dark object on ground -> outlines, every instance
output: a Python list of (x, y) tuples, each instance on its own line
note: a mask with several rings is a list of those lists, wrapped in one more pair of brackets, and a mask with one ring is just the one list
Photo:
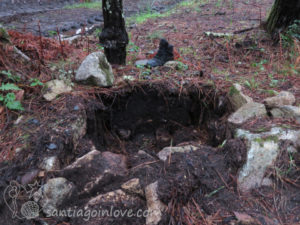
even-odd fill
[(104, 28), (101, 33), (99, 37), (100, 43), (104, 46), (105, 54), (108, 60), (112, 64), (126, 64), (126, 46), (128, 43), (128, 35), (126, 31), (124, 18), (123, 15), (123, 5), (122, 0), (102, 0), (102, 6), (104, 21)]
[(272, 10), (268, 18), (266, 26), (267, 31), (273, 36), (273, 38), (278, 40), (278, 34), (290, 25), (296, 20), (300, 20), (300, 1), (298, 0), (292, 0), (288, 1), (284, 0), (276, 0), (273, 5)]
[(155, 67), (164, 65), (167, 61), (174, 60), (173, 47), (173, 45), (171, 45), (164, 39), (162, 39), (160, 40), (159, 49), (157, 53), (154, 57), (154, 58), (148, 61), (147, 65), (151, 67)]

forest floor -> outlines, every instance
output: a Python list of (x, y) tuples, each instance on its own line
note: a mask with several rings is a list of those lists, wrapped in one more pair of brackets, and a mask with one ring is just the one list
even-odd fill
[[(125, 66), (112, 65), (115, 76), (115, 85), (111, 88), (100, 88), (75, 84), (74, 79), (76, 71), (83, 60), (89, 53), (104, 50), (98, 43), (99, 30), (91, 34), (82, 32), (80, 38), (71, 44), (58, 40), (56, 33), (50, 38), (42, 37), (43, 32), (28, 33), (28, 27), (24, 21), (31, 18), (36, 23), (36, 18), (47, 14), (26, 15), (8, 23), (20, 29), (9, 31), (11, 42), (31, 58), (30, 64), (18, 61), (10, 47), (0, 54), (0, 71), (9, 71), (22, 77), (18, 84), (25, 92), (20, 93), (25, 112), (9, 111), (0, 106), (0, 162), (5, 163), (15, 160), (17, 149), (24, 145), (25, 133), (33, 133), (39, 129), (31, 122), (25, 122), (17, 126), (17, 119), (23, 115), (22, 121), (38, 121), (39, 127), (44, 124), (66, 118), (76, 105), (83, 102), (98, 111), (96, 101), (100, 98), (113, 106), (115, 96), (130, 93), (129, 89), (142, 90), (145, 85), (151, 87), (160, 86), (158, 91), (168, 90), (171, 94), (176, 88), (178, 96), (190, 87), (202, 88), (201, 93), (206, 91), (205, 87), (212, 87), (206, 96), (216, 95), (225, 97), (233, 83), (239, 83), (243, 88), (243, 92), (257, 102), (261, 102), (267, 97), (273, 96), (284, 89), (294, 94), (296, 98), (295, 106), (300, 106), (300, 44), (295, 40), (293, 47), (284, 39), (280, 39), (279, 43), (274, 43), (262, 26), (274, 0), (223, 1), (215, 0), (183, 1), (171, 9), (160, 13), (144, 12), (127, 18), (127, 29), (130, 39), (128, 47), (127, 62)], [(224, 184), (229, 191), (207, 202), (208, 208), (204, 216), (195, 204), (189, 208), (191, 218), (196, 217), (194, 224), (239, 224), (232, 222), (234, 214), (226, 212), (226, 205), (232, 204), (229, 208), (235, 211), (240, 207), (246, 212), (239, 217), (252, 217), (250, 224), (299, 224), (299, 180), (298, 173), (281, 181), (278, 188), (261, 188), (253, 191), (251, 198), (242, 197), (236, 189), (236, 177), (222, 173), (230, 182)], [(150, 68), (135, 67), (135, 62), (140, 59), (148, 59), (154, 56), (161, 38), (165, 38), (174, 46), (176, 59), (182, 63), (182, 68), (175, 70), (166, 67)], [(31, 85), (33, 81), (40, 81), (44, 83), (53, 79), (64, 79), (74, 87), (72, 93), (62, 95), (50, 103), (42, 98), (42, 87)], [(263, 118), (246, 125), (264, 129), (272, 125), (284, 123), (291, 127), (300, 128), (300, 124), (293, 120)], [(87, 15), (85, 21), (90, 17), (89, 13), (95, 11), (84, 9), (72, 9), (68, 15), (71, 22), (78, 14)], [(45, 141), (42, 136), (47, 134), (46, 130), (39, 131), (41, 137), (33, 135), (30, 144), (39, 148)], [(124, 2), (125, 9), (136, 14), (135, 1), (128, 0), (130, 7)], [(116, 153), (125, 153), (119, 146), (113, 146), (118, 142), (114, 140), (110, 150)], [(204, 133), (203, 142), (212, 145), (208, 128)], [(82, 151), (73, 157), (80, 156), (87, 151), (88, 141), (80, 144)], [(292, 205), (285, 206), (285, 199), (296, 199)], [(53, 10), (44, 21), (57, 16)], [(300, 160), (299, 153), (296, 158), (297, 170), (299, 172)], [(195, 139), (182, 141), (195, 141), (203, 130), (195, 133)], [(226, 122), (230, 110), (220, 118)], [(124, 76), (131, 77), (134, 81), (123, 80)], [(134, 113), (134, 109), (127, 109), (126, 114)], [(182, 129), (187, 136), (192, 130)], [(138, 105), (143, 100), (135, 96)], [(132, 157), (136, 146), (128, 154)], [(194, 196), (198, 205), (202, 200)], [(176, 2), (165, 1), (168, 5)], [(28, 153), (31, 158), (37, 155)], [(214, 204), (221, 208), (214, 209)], [(60, 21), (66, 18), (61, 16)], [(60, 10), (60, 15), (65, 14)], [(158, 152), (155, 147), (153, 152)], [(160, 102), (157, 107), (161, 107)], [(149, 110), (146, 106), (145, 111)]]

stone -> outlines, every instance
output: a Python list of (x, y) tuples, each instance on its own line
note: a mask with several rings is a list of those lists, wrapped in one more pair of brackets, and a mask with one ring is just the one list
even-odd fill
[(113, 85), (114, 80), (114, 76), (111, 65), (108, 62), (105, 56), (102, 52), (94, 52), (87, 56), (82, 63), (76, 73), (75, 80), (79, 82), (84, 82), (82, 83), (103, 87), (109, 87)]
[(35, 169), (31, 171), (24, 174), (21, 178), (21, 183), (22, 185), (26, 185), (31, 183), (38, 177), (39, 171), (38, 169)]
[[(125, 193), (122, 189), (118, 189), (112, 191), (97, 195), (89, 200), (84, 206), (84, 210), (88, 211), (92, 211), (101, 212), (98, 216), (91, 216), (89, 219), (88, 224), (145, 224), (145, 218), (147, 214), (146, 206), (145, 201), (137, 196), (132, 195)], [(88, 218), (72, 218), (76, 221), (70, 224), (75, 224), (79, 225), (82, 224), (86, 224)]]
[(297, 119), (300, 118), (300, 107), (289, 105), (285, 105), (281, 106), (271, 109), (270, 114), (275, 118), (293, 118)]
[(147, 66), (152, 67), (162, 66), (163, 65), (168, 61), (174, 60), (173, 47), (173, 45), (170, 45), (167, 40), (163, 39), (160, 40), (159, 49), (157, 53), (154, 57), (153, 59), (148, 60), (147, 65)]
[(42, 186), (38, 191), (33, 194), (34, 201), (38, 203), (42, 208), (43, 212), (47, 214), (47, 215), (51, 215), (53, 211), (54, 210), (55, 210), (64, 203), (64, 201), (71, 198), (74, 190), (74, 184), (70, 182), (66, 179), (62, 177), (59, 177), (48, 180), (47, 183)]
[(164, 66), (167, 67), (168, 67), (174, 70), (178, 70), (180, 71), (189, 69), (188, 68), (188, 66), (183, 63), (179, 61), (169, 61), (165, 63)]
[(150, 184), (145, 188), (145, 192), (147, 203), (148, 211), (148, 215), (146, 218), (146, 225), (154, 225), (158, 224), (161, 220), (163, 215), (163, 213), (166, 209), (166, 206), (159, 200), (157, 191), (158, 187), (158, 181), (155, 182)]
[(168, 159), (171, 154), (178, 152), (182, 153), (194, 151), (198, 149), (196, 146), (190, 145), (185, 145), (187, 146), (173, 147), (166, 147), (157, 154), (160, 160), (165, 161)]
[[(109, 152), (105, 152), (101, 153), (100, 151), (94, 149), (78, 159), (58, 173), (61, 176), (66, 178), (74, 183), (78, 189), (80, 194), (89, 193), (93, 191), (98, 188), (103, 187), (112, 183), (112, 180), (116, 180), (126, 175), (127, 173), (127, 158), (123, 155), (117, 154)], [(80, 177), (80, 179), (77, 178)]]
[(146, 59), (142, 60), (139, 60), (135, 62), (135, 66), (138, 67), (146, 67), (148, 62), (148, 60)]
[(63, 80), (59, 80), (55, 79), (57, 80), (52, 80), (46, 83), (45, 86), (45, 92), (43, 95), (43, 96), (47, 101), (51, 101), (55, 99), (58, 95), (69, 92), (73, 91), (72, 90), (72, 88), (66, 84)]
[(57, 156), (52, 156), (44, 158), (42, 162), (39, 166), (39, 168), (46, 171), (50, 171), (59, 170), (60, 168), (60, 164), (59, 160)]
[(129, 193), (130, 194), (136, 194), (142, 196), (146, 195), (144, 193), (144, 192), (141, 187), (140, 180), (138, 178), (134, 178), (130, 180), (121, 185), (121, 187), (124, 191)]
[(57, 149), (57, 145), (54, 143), (49, 143), (51, 144), (47, 145), (47, 149), (52, 150), (53, 150)]
[(264, 101), (264, 105), (265, 104), (267, 108), (271, 108), (278, 107), (286, 105), (292, 105), (296, 102), (295, 97), (292, 93), (285, 91), (281, 91), (279, 94), (273, 97), (266, 98)]
[(247, 192), (254, 188), (260, 187), (265, 184), (264, 179), (265, 172), (268, 167), (272, 167), (277, 157), (280, 152), (280, 140), (290, 140), (295, 146), (300, 134), (300, 131), (292, 130), (286, 130), (282, 128), (278, 127), (273, 127), (269, 132), (257, 133), (251, 133), (248, 131), (240, 129), (237, 130), (236, 137), (246, 139), (247, 143), (247, 158), (246, 162), (243, 166), (238, 175), (238, 185), (239, 189), (243, 192)]
[(238, 109), (237, 111), (230, 115), (230, 116), (227, 121), (235, 125), (240, 125), (247, 121), (248, 119), (252, 119), (256, 117), (262, 117), (267, 115), (267, 112), (265, 107), (264, 104), (262, 104), (254, 102), (249, 102)]
[(232, 106), (234, 111), (238, 110), (241, 107), (246, 104), (250, 102), (253, 102), (253, 100), (252, 98), (248, 96), (243, 94), (242, 92), (242, 88), (240, 84), (236, 83), (230, 88), (230, 90), (228, 96), (228, 98)]

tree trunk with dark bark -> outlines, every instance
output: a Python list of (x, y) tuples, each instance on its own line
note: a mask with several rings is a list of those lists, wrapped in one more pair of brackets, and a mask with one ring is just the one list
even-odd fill
[(300, 0), (275, 0), (270, 14), (267, 21), (266, 26), (267, 30), (274, 38), (282, 31), (283, 31), (296, 20), (300, 20)]
[(104, 28), (101, 33), (99, 38), (100, 42), (104, 47), (105, 52), (104, 52), (108, 60), (112, 64), (120, 64), (118, 65), (126, 64), (126, 46), (128, 43), (128, 35), (126, 31), (124, 18), (123, 13), (123, 7), (122, 0), (102, 0), (102, 6), (104, 21)]

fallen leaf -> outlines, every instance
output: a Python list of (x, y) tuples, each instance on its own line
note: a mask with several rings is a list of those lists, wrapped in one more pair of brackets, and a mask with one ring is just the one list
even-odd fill
[(15, 97), (16, 95), (16, 100), (18, 101), (22, 101), (22, 100), (24, 96), (24, 90), (20, 90), (16, 92)]

